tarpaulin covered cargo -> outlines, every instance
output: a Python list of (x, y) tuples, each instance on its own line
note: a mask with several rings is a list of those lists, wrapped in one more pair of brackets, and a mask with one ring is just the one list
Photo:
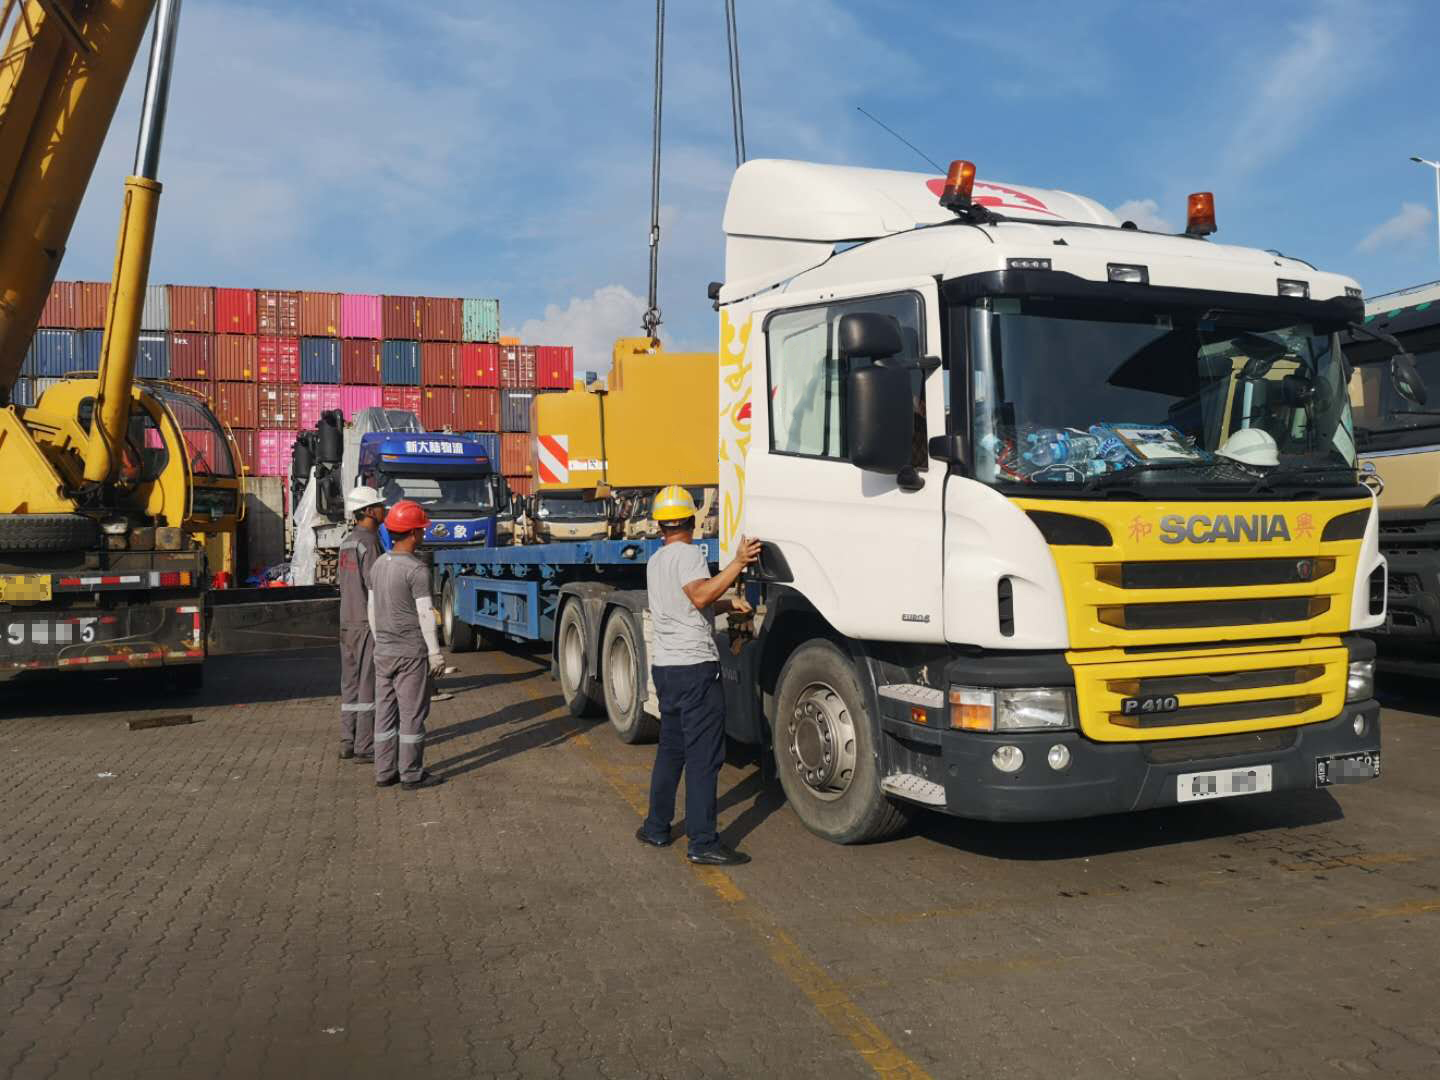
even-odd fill
[(427, 431), (455, 430), (457, 389), (449, 387), (424, 387), (422, 391), (420, 413), (422, 423)]
[(302, 337), (301, 342), (301, 382), (316, 384), (338, 384), (340, 380), (340, 344), (338, 339), (329, 337)]
[(214, 378), (214, 335), (206, 333), (192, 333), (172, 331), (170, 337), (170, 373), (173, 378), (182, 379), (208, 380)]
[(532, 436), (525, 434), (507, 433), (500, 436), (502, 472), (507, 476), (532, 476), (534, 471)]
[(406, 340), (384, 340), (382, 348), (382, 384), (391, 385), (418, 386), (420, 382), (420, 347), (418, 342)]
[(341, 294), (341, 336), (345, 338), (383, 339), (382, 298), (375, 294)]
[(301, 291), (300, 296), (300, 334), (304, 336), (325, 337), (335, 338), (340, 336), (341, 323), (340, 294), (331, 292), (317, 292)]
[(425, 386), (441, 386), (454, 387), (458, 381), (458, 345), (441, 341), (428, 341), (421, 344), (421, 383)]
[(501, 345), (500, 350), (500, 384), (501, 388), (524, 389), (532, 389), (535, 385), (535, 354), (533, 348), (519, 345)]
[(459, 390), (457, 399), (456, 430), (476, 432), (497, 432), (500, 427), (500, 414), (499, 391), (495, 389), (468, 387)]
[(294, 430), (263, 429), (256, 432), (256, 475), (288, 476), (291, 469), (293, 448), (298, 432)]
[(169, 377), (169, 335), (163, 332), (143, 332), (138, 335), (137, 350), (134, 372), (137, 378), (164, 379)]
[(70, 329), (77, 328), (76, 284), (70, 282), (56, 281), (52, 285), (40, 315), (38, 326), (43, 328)]
[(169, 291), (166, 285), (147, 285), (141, 316), (141, 331), (168, 331), (170, 327), (169, 298)]
[[(248, 335), (224, 334), (215, 336), (212, 345), (214, 374), (216, 379), (234, 381), (253, 381), (260, 377), (260, 369), (257, 353), (258, 338)], [(278, 339), (260, 339), (267, 341), (273, 341)]]
[(421, 301), (421, 327), (422, 341), (459, 342), (462, 337), (463, 311), (462, 301), (456, 298), (423, 297)]
[(465, 299), (462, 303), (462, 339), (467, 342), (495, 342), (499, 335), (499, 299)]
[(103, 330), (83, 330), (77, 332), (77, 358), (75, 370), (98, 372), (100, 366), (103, 347)]
[(294, 291), (258, 290), (256, 295), (257, 305), (257, 324), (259, 333), (263, 335), (278, 335), (299, 336), (299, 293)]
[(342, 385), (340, 389), (340, 409), (348, 420), (364, 409), (382, 407), (382, 389), (377, 385)]
[(419, 387), (400, 386), (382, 386), (381, 403), (384, 409), (401, 409), (410, 411), (418, 415), (421, 399), (421, 392)]
[(573, 348), (569, 346), (536, 346), (537, 365), (536, 384), (538, 388), (571, 390), (574, 385), (574, 371)]
[(215, 288), (215, 327), (217, 333), (254, 335), (258, 332), (256, 291), (252, 289), (230, 288)]
[(217, 416), (233, 428), (252, 429), (258, 427), (259, 415), (256, 384), (252, 382), (217, 382), (213, 399)]
[(501, 417), (501, 430), (508, 432), (527, 432), (531, 430), (531, 416), (535, 392), (531, 390), (502, 389), (500, 393)]
[(258, 381), (262, 383), (286, 385), (299, 383), (301, 374), (300, 339), (293, 336), (267, 336), (258, 339), (256, 351), (257, 361), (256, 368)]
[(421, 300), (413, 296), (400, 296), (384, 295), (382, 299), (382, 322), (383, 336), (388, 339), (398, 339), (419, 341), (421, 333)]
[(381, 370), (381, 342), (377, 340), (363, 339), (346, 339), (341, 341), (341, 384), (379, 385)]
[(336, 385), (301, 385), (300, 390), (299, 429), (308, 431), (317, 424), (323, 411), (342, 410), (341, 386)]
[(500, 347), (494, 344), (467, 343), (460, 346), (458, 357), (458, 382), (463, 387), (500, 387), (499, 363)]
[(169, 330), (180, 331), (213, 333), (215, 324), (214, 296), (212, 288), (207, 286), (192, 286), (169, 285)]
[(300, 428), (300, 387), (291, 385), (260, 384), (257, 388), (259, 419), (258, 427), (293, 430)]

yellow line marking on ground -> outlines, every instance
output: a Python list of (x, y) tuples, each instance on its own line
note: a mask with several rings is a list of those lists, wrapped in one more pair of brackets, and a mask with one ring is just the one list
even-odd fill
[[(932, 1080), (927, 1071), (903, 1052), (851, 997), (846, 988), (808, 955), (767, 913), (747, 897), (730, 874), (718, 867), (695, 866), (686, 862), (696, 877), (712, 891), (735, 921), (747, 928), (764, 944), (774, 965), (799, 989), (836, 1033), (846, 1038), (862, 1059), (876, 1074), (889, 1080)], [(579, 732), (570, 741), (589, 766), (602, 776), (619, 797), (642, 817), (648, 812), (649, 786), (623, 776), (622, 770), (604, 759), (587, 733)], [(525, 693), (535, 700), (543, 694), (530, 684), (522, 684)], [(684, 861), (684, 851), (677, 846), (674, 854)]]

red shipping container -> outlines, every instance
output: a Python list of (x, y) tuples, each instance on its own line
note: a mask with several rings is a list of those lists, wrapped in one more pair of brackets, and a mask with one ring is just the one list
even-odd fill
[(296, 430), (300, 428), (300, 389), (298, 385), (261, 384), (257, 388), (259, 423), (251, 426), (274, 429)]
[(408, 410), (418, 415), (421, 405), (421, 387), (383, 386), (382, 390), (381, 407), (388, 409), (399, 409)]
[(574, 375), (573, 348), (568, 346), (536, 346), (537, 374), (536, 384), (538, 388), (573, 390)]
[(298, 432), (294, 430), (270, 430), (256, 431), (256, 475), (288, 476), (291, 471), (293, 448)]
[(532, 477), (505, 476), (505, 482), (514, 496), (529, 496), (535, 494), (537, 489), (536, 480)]
[(493, 432), (499, 430), (499, 391), (494, 389), (472, 388), (465, 388), (458, 391), (456, 417), (456, 429), (465, 432)]
[(420, 415), (422, 424), (427, 431), (455, 430), (457, 390), (446, 387), (425, 387), (422, 392)]
[(529, 346), (511, 345), (500, 347), (500, 384), (501, 388), (524, 389), (531, 389), (535, 387), (536, 372), (534, 347)]
[(444, 342), (426, 342), (421, 344), (421, 383), (425, 386), (456, 386), (458, 381), (458, 345)]
[(339, 293), (309, 292), (300, 292), (300, 336), (338, 337), (340, 333), (340, 314), (341, 302)]
[(421, 333), (421, 302), (419, 298), (411, 296), (387, 296), (382, 296), (382, 318), (383, 336), (387, 339), (419, 340)]
[(506, 476), (532, 476), (534, 471), (533, 452), (533, 437), (529, 434), (502, 434), (501, 439), (501, 455), (502, 473)]
[(468, 343), (460, 345), (458, 356), (458, 383), (464, 387), (498, 387), (500, 383), (499, 361), (500, 357), (500, 347), (494, 344)]
[(218, 382), (216, 386), (214, 399), (216, 415), (232, 428), (257, 428), (257, 386), (252, 382)]
[(214, 297), (212, 287), (169, 285), (168, 289), (170, 312), (170, 330), (213, 333), (215, 325)]
[(214, 334), (195, 332), (172, 332), (169, 337), (170, 377), (179, 379), (213, 380), (214, 376)]
[(263, 335), (299, 335), (299, 293), (294, 291), (258, 290), (256, 294), (258, 332)]
[(257, 348), (256, 379), (262, 383), (282, 385), (298, 384), (300, 377), (300, 338), (288, 336), (259, 337)]
[(254, 335), (258, 331), (256, 291), (252, 289), (226, 288), (216, 287), (215, 292), (215, 327), (217, 333)]
[[(215, 386), (213, 380), (177, 379), (175, 382), (182, 387), (195, 392), (202, 396), (213, 411), (214, 407), (213, 401)], [(180, 418), (183, 427), (187, 418), (183, 414)], [(192, 410), (183, 410), (187, 414)]]
[(378, 385), (380, 381), (381, 342), (377, 340), (361, 339), (344, 339), (341, 344), (341, 384), (362, 385)]
[(76, 289), (74, 283), (70, 282), (57, 281), (52, 284), (40, 316), (39, 327), (44, 328), (72, 329), (76, 328)]
[(110, 288), (110, 282), (80, 282), (75, 285), (75, 318), (77, 329), (103, 329), (107, 311)]
[(426, 297), (422, 299), (422, 339), (428, 341), (458, 342), (462, 339), (463, 305), (460, 299)]
[(215, 336), (212, 343), (213, 355), (213, 371), (217, 379), (228, 381), (254, 381), (257, 373), (257, 338), (247, 335), (225, 334)]
[(240, 459), (236, 464), (237, 470), (242, 469), (253, 473), (256, 462), (256, 434), (254, 430), (243, 429), (231, 431), (235, 439)]

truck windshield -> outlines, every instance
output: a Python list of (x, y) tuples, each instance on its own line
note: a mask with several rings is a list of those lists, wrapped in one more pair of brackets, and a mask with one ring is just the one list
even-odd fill
[(1347, 354), (1355, 365), (1348, 394), (1354, 410), (1357, 442), (1361, 451), (1435, 445), (1440, 442), (1440, 410), (1437, 406), (1436, 390), (1440, 390), (1440, 322), (1424, 334), (1400, 336), (1401, 342), (1412, 354), (1421, 375), (1430, 391), (1429, 399), (1424, 406), (1406, 400), (1396, 391), (1389, 374), (1388, 360), (1395, 350), (1386, 343), (1366, 342), (1347, 347)]
[(607, 520), (606, 504), (598, 500), (588, 500), (578, 496), (570, 497), (541, 496), (537, 516), (545, 520), (590, 522)]
[[(1027, 297), (989, 298), (966, 310), (971, 344), (974, 454), (976, 478), (992, 484), (1077, 489), (1141, 479), (1150, 484), (1251, 488), (1282, 477), (1314, 485), (1352, 486), (1356, 481), (1352, 420), (1344, 382), (1338, 330), (1219, 310), (1153, 309)], [(963, 309), (952, 309), (952, 341), (958, 340), (955, 323)]]
[(430, 511), (470, 514), (489, 513), (494, 507), (492, 482), (489, 476), (442, 477), (432, 476), (404, 476), (381, 473), (379, 477), (381, 493), (388, 506), (402, 499), (413, 500)]

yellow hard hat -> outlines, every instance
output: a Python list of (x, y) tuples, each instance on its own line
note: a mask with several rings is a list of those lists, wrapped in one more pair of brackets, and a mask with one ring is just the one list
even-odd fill
[(676, 484), (671, 484), (660, 490), (655, 497), (652, 504), (652, 518), (657, 522), (669, 523), (683, 521), (696, 515), (697, 509), (693, 498), (683, 486)]

